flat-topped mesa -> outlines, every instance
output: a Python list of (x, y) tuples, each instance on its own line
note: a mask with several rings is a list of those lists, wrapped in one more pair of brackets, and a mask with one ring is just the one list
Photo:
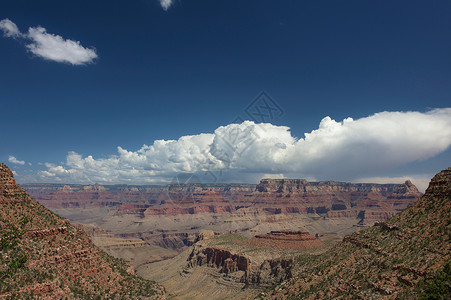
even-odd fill
[(372, 192), (381, 193), (408, 194), (414, 195), (416, 196), (421, 194), (415, 186), (408, 180), (402, 184), (385, 184), (363, 183), (353, 183), (329, 181), (312, 182), (302, 179), (262, 179), (256, 187), (256, 192), (265, 193), (299, 194), (311, 193), (338, 192), (363, 192), (368, 193)]
[(270, 231), (269, 233), (260, 235), (256, 235), (255, 238), (260, 239), (280, 240), (287, 241), (301, 241), (316, 240), (316, 238), (306, 231)]
[(279, 249), (298, 249), (298, 250), (322, 248), (326, 246), (319, 240), (306, 231), (271, 231), (270, 233), (255, 236), (248, 241), (249, 245), (256, 247)]

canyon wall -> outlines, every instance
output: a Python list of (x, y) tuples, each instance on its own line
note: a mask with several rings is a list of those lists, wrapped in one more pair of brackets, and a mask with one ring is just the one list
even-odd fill
[(321, 238), (341, 239), (345, 234), (358, 230), (363, 226), (370, 226), (376, 222), (386, 220), (416, 201), (422, 195), (411, 182), (407, 181), (403, 184), (359, 184), (328, 181), (320, 182), (310, 182), (300, 179), (263, 179), (258, 185), (244, 184), (198, 184), (174, 186), (134, 186), (120, 185), (26, 184), (22, 185), (36, 200), (57, 213), (73, 221), (102, 227), (117, 238), (130, 239), (140, 239), (150, 245), (181, 251), (192, 244), (198, 232), (203, 229), (213, 230), (216, 234), (233, 233), (241, 233), (249, 237), (277, 230), (302, 230), (317, 234)]

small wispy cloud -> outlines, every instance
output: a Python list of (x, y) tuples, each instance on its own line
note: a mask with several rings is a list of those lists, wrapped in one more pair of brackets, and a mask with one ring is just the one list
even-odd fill
[(25, 163), (25, 161), (21, 161), (17, 159), (16, 158), (16, 157), (10, 155), (8, 159), (9, 162), (15, 164), (24, 165)]
[(163, 9), (164, 10), (166, 11), (167, 10), (174, 4), (174, 0), (159, 0), (160, 4)]
[(5, 19), (0, 21), (0, 29), (5, 33), (3, 34), (7, 37), (18, 37), (22, 36), (22, 35), (15, 23), (8, 19)]
[(20, 38), (28, 41), (26, 47), (30, 52), (39, 57), (56, 62), (67, 63), (74, 65), (84, 65), (93, 62), (98, 56), (94, 49), (87, 48), (82, 46), (79, 41), (70, 40), (54, 34), (48, 33), (45, 28), (40, 26), (36, 27), (30, 27), (27, 33), (21, 33), (16, 24), (8, 19), (0, 20), (0, 28), (3, 32), (5, 37)]

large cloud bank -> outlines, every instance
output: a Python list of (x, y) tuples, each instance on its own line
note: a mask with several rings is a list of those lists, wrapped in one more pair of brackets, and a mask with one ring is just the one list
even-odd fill
[(74, 41), (69, 39), (65, 39), (58, 35), (47, 33), (46, 29), (40, 26), (36, 27), (30, 27), (27, 33), (21, 33), (16, 24), (8, 19), (0, 20), (0, 28), (3, 32), (5, 37), (8, 37), (18, 39), (23, 39), (27, 41), (26, 47), (30, 52), (39, 57), (56, 62), (67, 63), (74, 65), (84, 65), (93, 62), (98, 57), (95, 50), (83, 47), (79, 41)]
[(241, 180), (258, 179), (263, 176), (301, 176), (305, 178), (352, 180), (358, 178), (370, 177), (395, 167), (411, 162), (428, 159), (446, 150), (451, 144), (451, 108), (433, 110), (426, 112), (383, 112), (355, 120), (348, 118), (340, 122), (327, 117), (322, 119), (318, 128), (300, 138), (294, 136), (289, 127), (272, 125), (268, 123), (257, 124), (251, 121), (219, 127), (212, 133), (180, 137), (178, 140), (157, 140), (151, 145), (143, 145), (140, 150), (132, 151), (117, 147), (118, 153), (107, 158), (97, 159), (90, 155), (84, 156), (74, 152), (68, 152), (66, 164), (57, 165), (46, 163), (47, 170), (40, 172), (41, 179), (49, 181), (123, 183), (131, 182), (136, 183), (168, 182), (177, 173), (211, 174), (214, 181), (225, 174), (234, 181)]

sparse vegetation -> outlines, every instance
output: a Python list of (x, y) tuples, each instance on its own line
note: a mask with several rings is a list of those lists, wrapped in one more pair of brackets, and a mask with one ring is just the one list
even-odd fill
[(446, 300), (451, 298), (451, 261), (449, 261), (445, 264), (444, 268), (436, 273), (433, 279), (420, 282), (419, 287), (421, 291), (418, 298), (428, 300)]

